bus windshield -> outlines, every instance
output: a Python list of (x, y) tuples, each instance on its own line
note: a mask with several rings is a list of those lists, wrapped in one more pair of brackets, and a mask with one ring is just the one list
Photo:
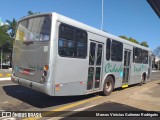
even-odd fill
[(43, 16), (40, 16), (27, 19), (20, 21), (18, 26), (16, 36), (16, 40), (25, 41), (49, 41), (50, 37), (51, 27), (51, 16), (47, 15)]

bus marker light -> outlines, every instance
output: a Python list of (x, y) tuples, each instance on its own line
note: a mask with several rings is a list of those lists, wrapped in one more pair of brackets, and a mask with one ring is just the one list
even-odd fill
[(80, 84), (84, 84), (86, 82), (81, 81)]
[(48, 71), (49, 67), (48, 65), (45, 65), (44, 68), (45, 71)]
[(60, 87), (60, 84), (56, 84), (55, 87)]
[(121, 87), (124, 88), (128, 87), (128, 84), (125, 84)]
[(60, 84), (56, 84), (55, 86), (55, 90), (58, 91), (60, 90)]
[(56, 87), (55, 90), (58, 91), (60, 90), (60, 87)]
[(95, 80), (95, 82), (99, 82), (101, 80)]

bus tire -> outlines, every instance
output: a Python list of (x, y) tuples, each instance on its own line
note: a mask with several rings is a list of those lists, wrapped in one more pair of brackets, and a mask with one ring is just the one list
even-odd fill
[(145, 80), (145, 74), (143, 72), (141, 80), (142, 81), (138, 84), (141, 86), (142, 86)]
[(110, 95), (113, 90), (114, 86), (114, 81), (112, 77), (111, 76), (107, 76), (106, 80), (104, 81), (103, 90), (103, 95), (106, 96)]

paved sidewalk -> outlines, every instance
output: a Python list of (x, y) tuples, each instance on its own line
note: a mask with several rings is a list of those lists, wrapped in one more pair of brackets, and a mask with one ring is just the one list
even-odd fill
[(13, 68), (8, 68), (10, 69), (0, 69), (0, 78), (2, 78), (11, 77), (12, 69)]
[(152, 70), (152, 72), (160, 72), (160, 70)]
[(0, 81), (10, 81), (11, 79), (11, 77), (7, 77), (3, 78), (0, 78)]

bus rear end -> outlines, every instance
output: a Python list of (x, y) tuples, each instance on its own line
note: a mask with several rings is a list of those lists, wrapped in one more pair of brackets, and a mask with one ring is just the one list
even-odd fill
[(16, 34), (15, 41), (13, 48), (13, 66), (12, 81), (19, 84), (39, 91), (47, 94), (50, 95), (52, 94), (52, 91), (47, 90), (53, 85), (50, 83), (46, 82), (47, 80), (49, 65), (49, 46), (50, 42), (51, 26), (51, 15), (49, 14), (45, 14), (43, 15), (35, 15), (28, 17), (25, 18), (19, 21)]

